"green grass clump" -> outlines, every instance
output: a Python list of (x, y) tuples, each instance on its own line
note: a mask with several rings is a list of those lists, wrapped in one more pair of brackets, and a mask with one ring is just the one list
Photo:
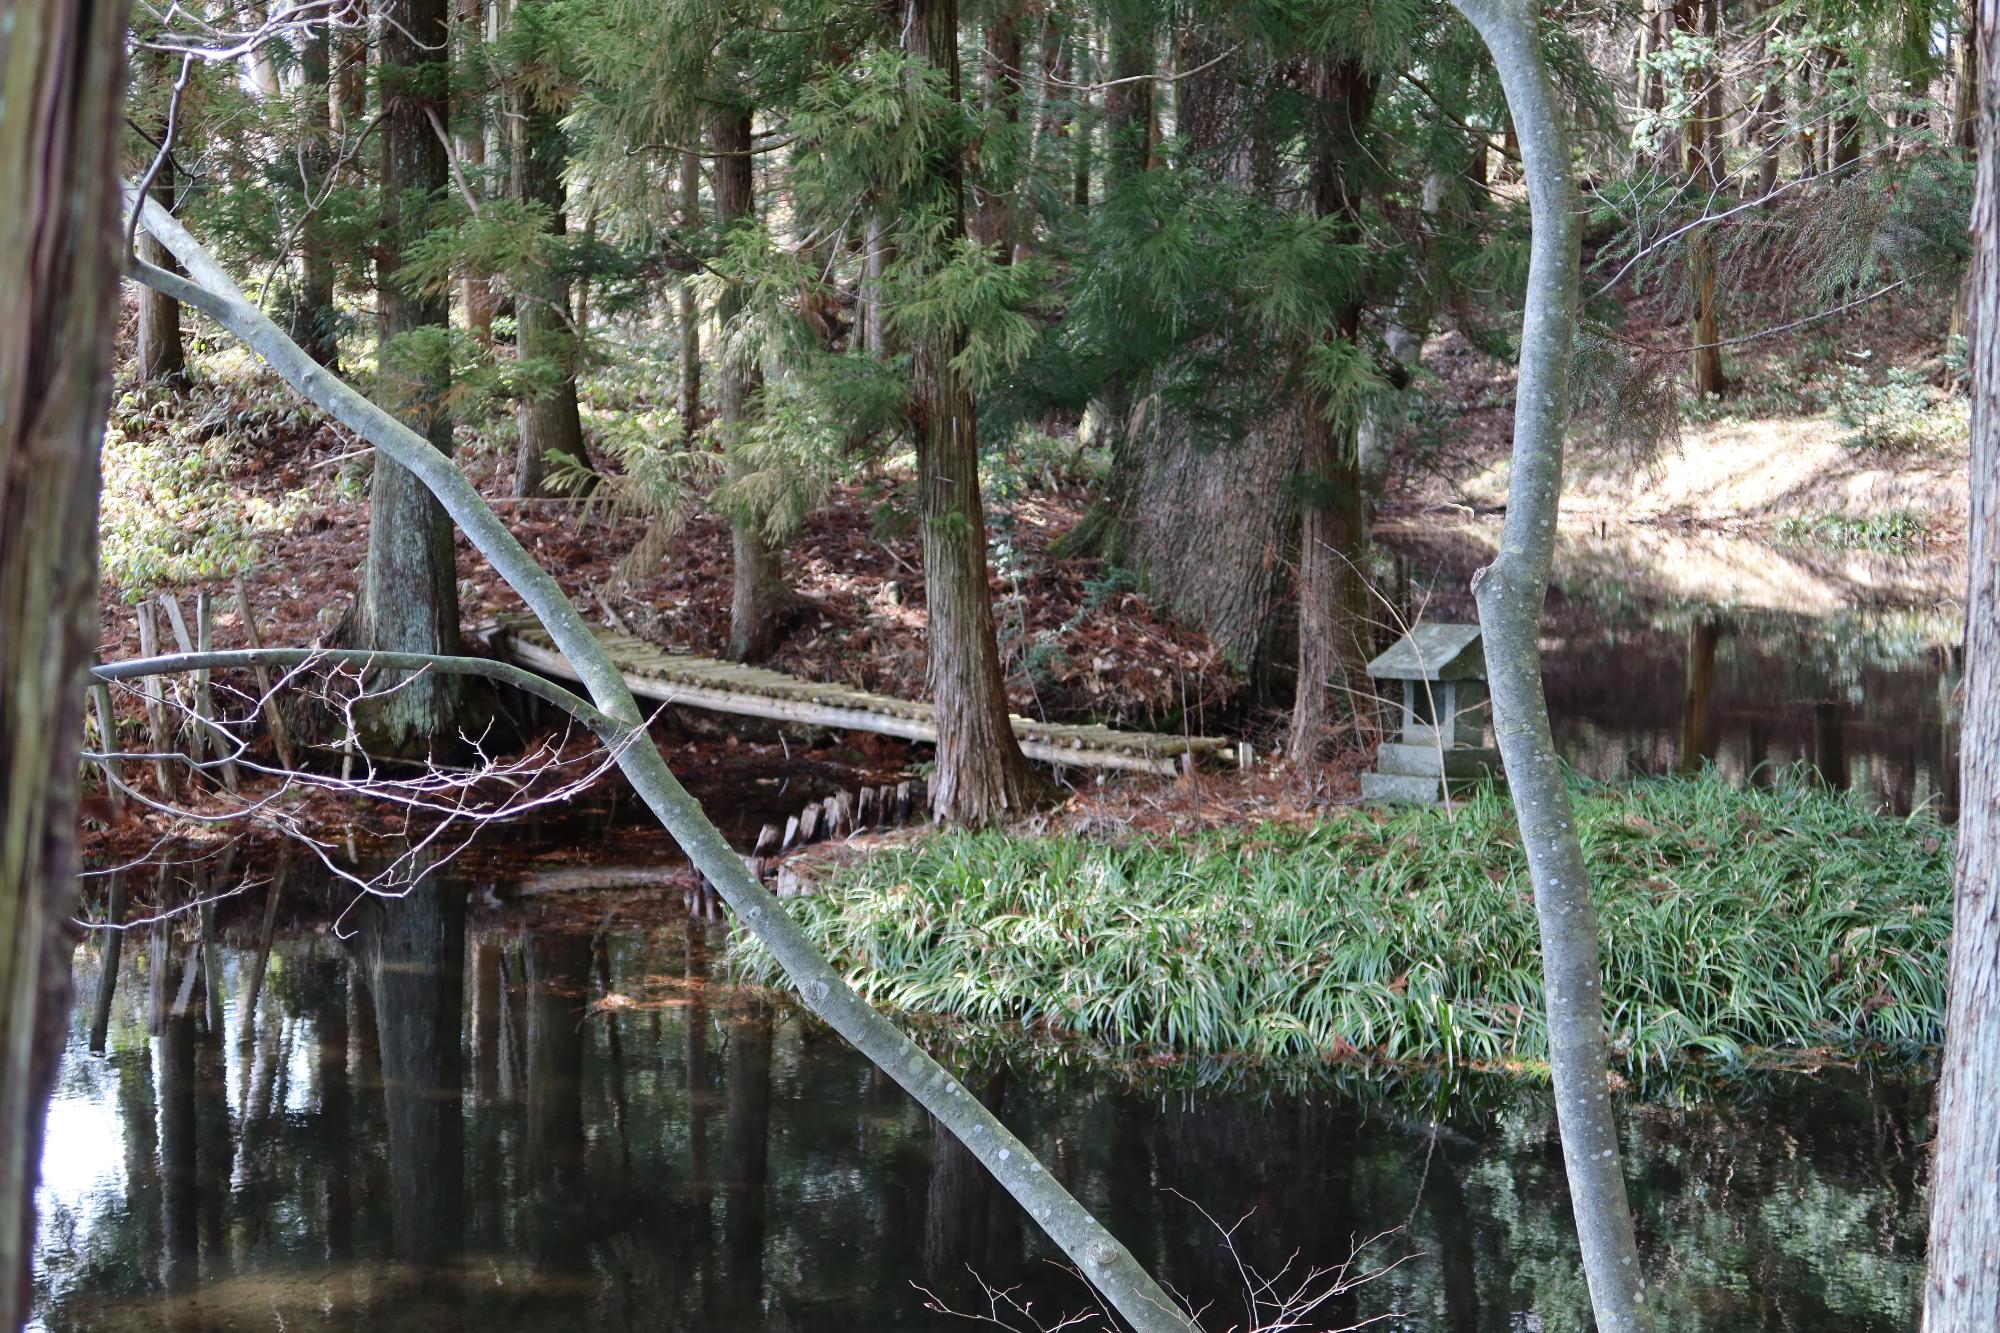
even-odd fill
[[(1486, 1067), (1546, 1058), (1536, 917), (1509, 804), (1489, 791), (1453, 813), (1345, 811), (1309, 829), (1280, 826), (1110, 844), (1063, 836), (939, 834), (840, 869), (790, 909), (864, 996), (890, 1008), (986, 1028), (1017, 1025), (1028, 1037), (1081, 1038), (1133, 1048), (1134, 1054), (1237, 1055), (1283, 1064), (1348, 1055)], [(1631, 1068), (1696, 1056), (1744, 1062), (1823, 1047), (1844, 1054), (1935, 1043), (1941, 1028), (1950, 901), (1950, 838), (1927, 816), (1897, 819), (1799, 781), (1743, 792), (1707, 776), (1576, 790), (1579, 832), (1597, 883), (1611, 1036)], [(768, 953), (739, 933), (734, 954), (752, 978), (776, 978)]]
[(1828, 512), (1809, 517), (1795, 516), (1786, 518), (1778, 525), (1777, 538), (1780, 544), (1840, 550), (1868, 550), (1889, 553), (1906, 553), (1921, 547), (1927, 536), (1930, 524), (1923, 515), (1907, 509), (1893, 509), (1859, 516)]

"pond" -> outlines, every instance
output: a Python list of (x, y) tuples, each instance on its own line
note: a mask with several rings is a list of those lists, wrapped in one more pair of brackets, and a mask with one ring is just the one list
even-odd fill
[[(327, 931), (336, 891), (296, 870), (274, 909), (252, 893), (123, 934), (106, 992), (107, 935), (93, 934), (77, 952), (77, 1003), (44, 1153), (34, 1326), (51, 1330), (436, 1329), (937, 1330), (969, 1326), (928, 1311), (925, 1290), (962, 1311), (981, 1301), (976, 1277), (1031, 1302), (1039, 1320), (1085, 1309), (1086, 1295), (1019, 1211), (907, 1097), (808, 1015), (723, 976), (718, 925), (610, 894), (513, 898), (507, 886), (458, 866), (398, 900), (351, 912), (351, 939)], [(1296, 1087), (1156, 1085), (1025, 1065), (974, 1070), (971, 1084), (1152, 1269), (1209, 1311), (1208, 1328), (1243, 1328), (1243, 1282), (1214, 1222), (1233, 1226), (1237, 1256), (1287, 1286), (1348, 1262), (1353, 1285), (1320, 1308), (1311, 1326), (1459, 1332), (1581, 1329), (1584, 1299), (1549, 1099), (1532, 1085), (1425, 1075)], [(1658, 1097), (1621, 1115), (1641, 1239), (1672, 1328), (1866, 1333), (1913, 1329), (1920, 1292), (1930, 1091), (1923, 1080), (1832, 1070), (1762, 1079), (1719, 1100)], [(104, 1053), (90, 1049), (101, 998)]]
[[(1544, 628), (1545, 682), (1557, 745), (1579, 773), (1611, 782), (1711, 763), (1734, 782), (1762, 781), (1776, 767), (1798, 763), (1899, 813), (1929, 804), (1948, 822), (1957, 810), (1957, 714), (1953, 701), (1961, 666), (1963, 557), (1801, 549), (1730, 534), (1635, 525), (1566, 528), (1559, 540)], [(1405, 562), (1415, 613), (1435, 622), (1477, 619), (1467, 583), (1497, 548), (1499, 520), (1399, 522), (1378, 535)]]

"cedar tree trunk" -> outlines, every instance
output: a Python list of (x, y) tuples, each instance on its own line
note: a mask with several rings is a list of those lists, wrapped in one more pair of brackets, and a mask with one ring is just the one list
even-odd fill
[[(1299, 572), (1298, 672), (1288, 753), (1295, 762), (1312, 762), (1325, 747), (1331, 720), (1342, 705), (1352, 714), (1357, 693), (1365, 689), (1370, 631), (1363, 566), (1369, 537), (1359, 464), (1356, 412), (1326, 403), (1317, 391), (1303, 394), (1304, 475)], [(1373, 110), (1376, 80), (1355, 60), (1317, 61), (1314, 72), (1321, 124), (1313, 174), (1314, 209), (1320, 216), (1339, 219), (1344, 243), (1358, 237), (1359, 195), (1353, 178), (1364, 166), (1360, 134)], [(1362, 310), (1358, 303), (1340, 312), (1337, 336), (1352, 343), (1359, 336)]]
[[(452, 424), (444, 399), (450, 383), (441, 347), (390, 348), (397, 337), (429, 329), (440, 343), (448, 334), (448, 299), (442, 294), (410, 294), (396, 281), (403, 245), (423, 234), (425, 218), (404, 215), (447, 186), (447, 157), (430, 117), (443, 124), (447, 114), (447, 0), (383, 0), (380, 39), (382, 232), (378, 242), (376, 291), (384, 386), (390, 409), (447, 456), (452, 450)], [(452, 529), (445, 512), (421, 482), (393, 459), (375, 455), (368, 550), (359, 616), (360, 643), (382, 650), (456, 654), (460, 640)], [(455, 680), (434, 672), (402, 684), (368, 712), (363, 743), (374, 754), (419, 755), (451, 737), (462, 694)]]
[(46, 1106), (67, 1024), (72, 915), (76, 904), (78, 757), (86, 676), (98, 640), (96, 554), (99, 448), (106, 412), (120, 240), (117, 180), (124, 134), (126, 5), (72, 0), (8, 0), (0, 5), (0, 175), (13, 195), (0, 214), (0, 580), (0, 840), (0, 1330), (18, 1329), (27, 1314), (34, 1197)]
[[(2000, 93), (1990, 81), (1980, 85), (1977, 193), (1973, 219), (1971, 509), (1959, 838), (1945, 1042), (1933, 1176), (1924, 1329), (1931, 1333), (2000, 1327), (2000, 1068), (2000, 527), (1994, 507), (2000, 502), (2000, 135)], [(1980, 0), (1977, 17), (1979, 63), (1991, 70), (2000, 48), (2000, 0)]]
[[(914, 344), (909, 419), (916, 443), (919, 502), (929, 620), (929, 672), (938, 725), (937, 770), (931, 789), (935, 816), (958, 825), (981, 826), (1029, 806), (1042, 787), (1021, 751), (1009, 721), (989, 583), (975, 404), (967, 376), (954, 362), (962, 349), (962, 338), (926, 332)], [(905, 0), (905, 52), (942, 70), (951, 96), (959, 93), (956, 0)], [(944, 244), (964, 235), (962, 164), (956, 147), (934, 165), (933, 187), (941, 192), (948, 219)]]
[[(733, 572), (729, 653), (734, 660), (747, 661), (768, 657), (777, 646), (789, 595), (780, 570), (779, 554), (764, 536), (761, 514), (741, 510), (731, 513)], [(752, 142), (753, 120), (750, 110), (731, 108), (718, 113), (710, 122), (711, 149), (715, 155), (714, 192), (718, 226), (724, 234), (754, 225)], [(743, 294), (726, 286), (717, 304), (717, 324), (722, 333), (716, 394), (725, 464), (731, 477), (741, 476), (744, 465), (739, 437), (752, 420), (752, 399), (761, 381), (757, 370), (730, 347), (729, 326), (743, 310)]]
[[(557, 379), (520, 403), (517, 412), (518, 441), (514, 494), (521, 499), (544, 496), (551, 453), (561, 453), (580, 462), (584, 453), (575, 377), (578, 357), (577, 334), (569, 325), (570, 283), (560, 270), (542, 268), (526, 274), (516, 298), (520, 356), (552, 363)], [(567, 141), (560, 122), (563, 107), (532, 95), (524, 99), (519, 177), (523, 201), (547, 208), (551, 233), (558, 238), (566, 234), (566, 192), (563, 175), (567, 159)]]

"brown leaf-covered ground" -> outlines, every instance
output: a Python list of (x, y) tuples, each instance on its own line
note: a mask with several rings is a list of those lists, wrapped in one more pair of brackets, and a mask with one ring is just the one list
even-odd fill
[[(1134, 726), (1194, 724), (1228, 707), (1241, 680), (1206, 638), (1159, 615), (1139, 593), (1104, 585), (1098, 560), (1055, 557), (1050, 546), (1076, 523), (1088, 501), (1080, 492), (1025, 496), (992, 518), (1008, 528), (1012, 569), (995, 569), (992, 581), (1012, 708), (1032, 717), (1097, 719)], [(768, 665), (806, 678), (837, 681), (906, 697), (923, 698), (927, 625), (919, 541), (914, 531), (876, 533), (876, 511), (899, 501), (906, 479), (889, 476), (869, 487), (839, 485), (785, 551), (785, 571), (797, 598), (788, 615), (786, 638)], [(730, 593), (730, 537), (723, 519), (703, 513), (687, 521), (651, 569), (632, 573), (627, 558), (647, 534), (643, 518), (611, 518), (567, 500), (517, 501), (508, 496), (509, 464), (466, 439), (459, 448), (468, 471), (517, 536), (594, 621), (630, 630), (664, 645), (719, 657), (726, 649)], [(341, 493), (335, 478), (359, 447), (344, 430), (316, 421), (258, 433), (226, 481), (237, 494), (268, 499), (304, 489), (311, 498), (288, 531), (267, 535), (245, 579), (265, 646), (316, 644), (351, 604), (367, 548), (367, 499)], [(462, 621), (469, 629), (522, 605), (461, 534), (457, 542)], [(107, 658), (137, 655), (139, 640), (130, 601), (153, 590), (107, 583), (102, 590), (102, 652)], [(214, 600), (217, 646), (241, 645), (242, 629), (229, 578), (211, 578), (174, 588), (188, 601), (202, 589)], [(199, 390), (205, 410), (227, 410), (232, 395), (249, 401), (280, 392), (266, 379), (208, 384)]]

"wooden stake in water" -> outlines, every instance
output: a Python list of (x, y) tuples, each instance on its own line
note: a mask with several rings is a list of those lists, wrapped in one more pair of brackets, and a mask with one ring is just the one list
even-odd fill
[[(231, 745), (222, 733), (212, 727), (205, 727), (204, 731), (221, 766), (225, 786), (232, 793), (238, 792), (240, 780), (237, 767), (230, 753)], [(210, 596), (205, 589), (196, 594), (196, 616), (197, 652), (208, 653), (212, 647), (212, 622)], [(197, 673), (197, 713), (206, 721), (214, 718), (213, 695), (210, 686), (210, 673), (205, 669)]]
[(248, 1044), (254, 1035), (256, 1013), (274, 939), (275, 923), (280, 899), (290, 867), (289, 857), (278, 860), (268, 891), (258, 950), (238, 1017), (240, 1043)]
[[(141, 681), (151, 747), (154, 754), (164, 756), (169, 750), (165, 720), (164, 699), (160, 677), (148, 676)], [(157, 631), (151, 602), (142, 602), (136, 608), (141, 654), (145, 657), (157, 657), (159, 647)], [(155, 758), (152, 763), (159, 796), (163, 800), (170, 800), (176, 791), (172, 767), (165, 758)]]
[(125, 805), (121, 764), (114, 754), (118, 749), (115, 719), (108, 685), (98, 682), (91, 691), (96, 716), (101, 750), (104, 756), (99, 762), (105, 781), (108, 801), (114, 813), (122, 815)]
[[(293, 770), (295, 766), (290, 740), (281, 712), (272, 694), (270, 675), (266, 668), (260, 666), (254, 669), (262, 708), (277, 756), (284, 769)], [(239, 608), (246, 644), (252, 650), (262, 649), (262, 645), (243, 576), (239, 573), (234, 580), (234, 588)]]
[[(196, 719), (194, 742), (189, 746), (191, 757), (197, 757), (205, 747), (219, 759), (225, 787), (233, 793), (239, 788), (237, 768), (229, 755), (229, 744), (215, 724), (209, 670), (203, 669), (190, 673), (191, 707)], [(160, 600), (183, 654), (209, 651), (211, 633), (209, 599), (205, 591), (198, 592), (196, 602), (196, 634), (191, 636), (177, 597), (170, 591), (160, 593)]]
[(126, 904), (126, 872), (119, 871), (110, 876), (109, 897), (105, 923), (110, 928), (105, 931), (101, 965), (88, 1040), (90, 1052), (102, 1055), (106, 1049), (108, 1026), (120, 962), (124, 932), (122, 928)]

